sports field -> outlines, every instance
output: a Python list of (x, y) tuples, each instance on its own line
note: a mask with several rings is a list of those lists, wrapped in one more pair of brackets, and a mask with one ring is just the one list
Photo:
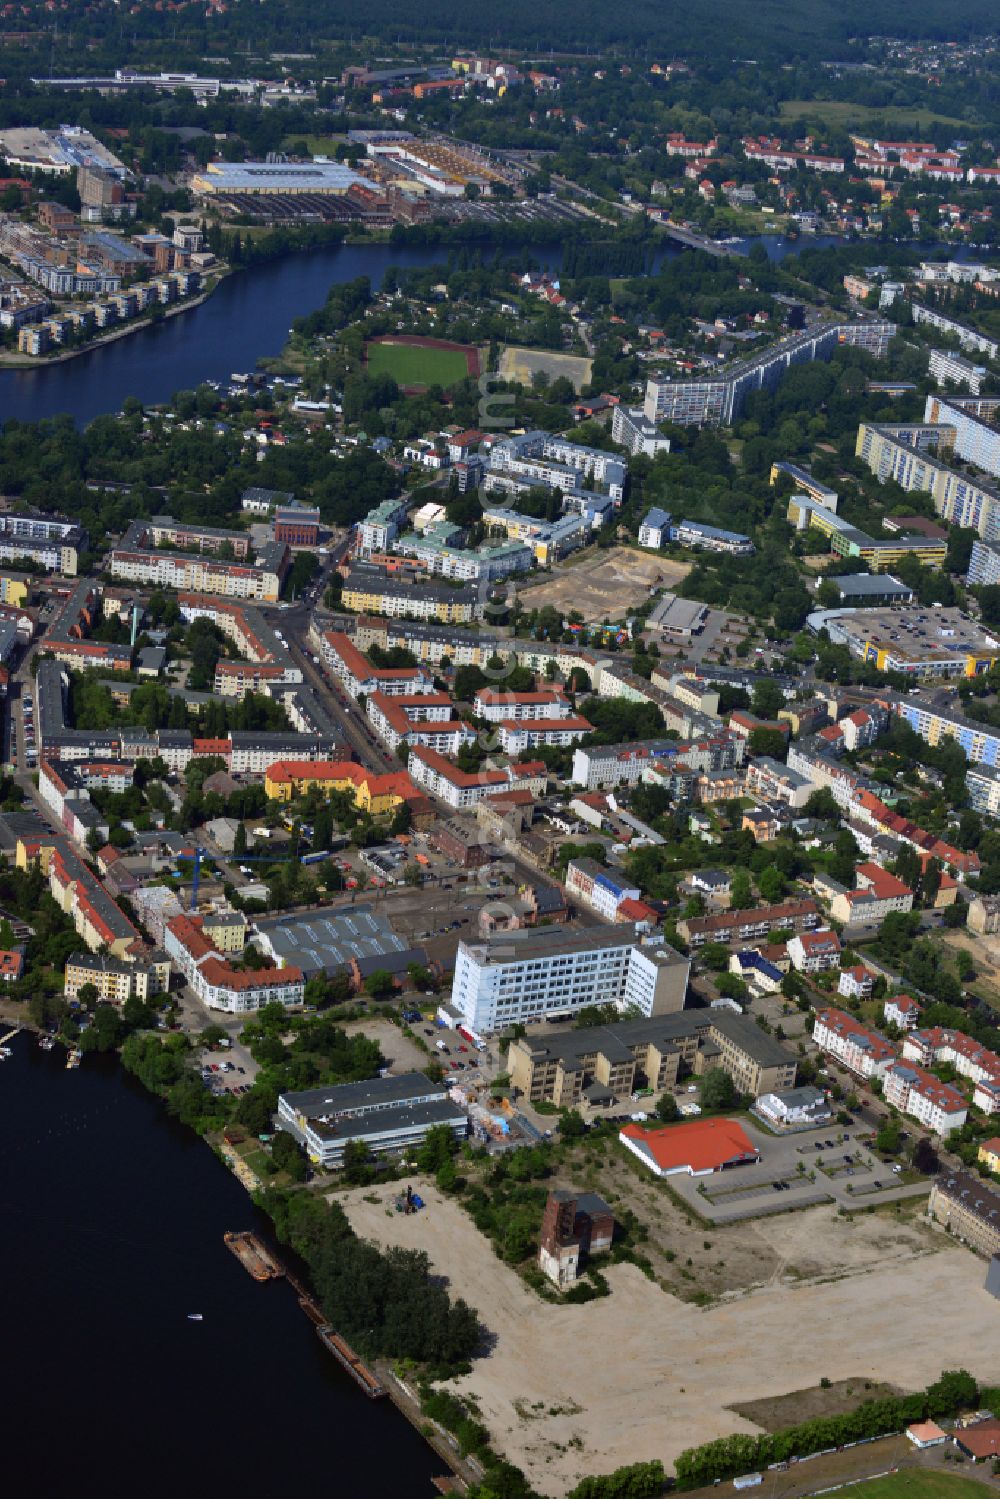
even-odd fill
[(845, 1499), (984, 1499), (984, 1495), (993, 1487), (953, 1474), (925, 1471), (909, 1468), (904, 1471), (852, 1485), (840, 1491)]
[(368, 342), (366, 349), (366, 367), (370, 374), (388, 374), (403, 388), (425, 388), (432, 385), (448, 386), (478, 372), (478, 354), (476, 350), (455, 344), (443, 347), (417, 341), (399, 341), (391, 339)]

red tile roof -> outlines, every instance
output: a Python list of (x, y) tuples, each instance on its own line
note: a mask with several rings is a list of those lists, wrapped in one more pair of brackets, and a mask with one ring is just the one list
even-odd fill
[(741, 1125), (735, 1120), (717, 1118), (647, 1129), (637, 1124), (629, 1124), (622, 1129), (621, 1136), (639, 1143), (662, 1171), (687, 1170), (694, 1173), (720, 1170), (727, 1165), (758, 1160), (758, 1153)]
[(958, 1446), (976, 1460), (981, 1460), (991, 1457), (1000, 1456), (1000, 1420), (990, 1418), (955, 1432), (955, 1439)]

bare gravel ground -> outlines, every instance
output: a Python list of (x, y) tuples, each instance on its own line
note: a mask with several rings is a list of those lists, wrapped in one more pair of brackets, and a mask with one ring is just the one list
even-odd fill
[(537, 1299), (512, 1269), (502, 1265), (461, 1208), (430, 1185), (420, 1187), (429, 1208), (410, 1218), (391, 1211), (392, 1191), (380, 1190), (376, 1204), (365, 1200), (365, 1189), (338, 1196), (357, 1232), (378, 1243), (424, 1249), (437, 1273), (476, 1309), (494, 1340), (490, 1350), (453, 1388), (474, 1398), (499, 1450), (522, 1467), (542, 1494), (563, 1495), (585, 1473), (608, 1472), (627, 1462), (658, 1457), (670, 1468), (679, 1451), (723, 1434), (756, 1429), (729, 1407), (810, 1388), (821, 1378), (884, 1381), (915, 1390), (937, 1377), (943, 1368), (965, 1367), (987, 1383), (995, 1377), (994, 1341), (982, 1333), (997, 1322), (996, 1302), (983, 1290), (984, 1262), (940, 1238), (921, 1237), (907, 1258), (873, 1259), (864, 1234), (886, 1231), (875, 1214), (850, 1231), (851, 1252), (835, 1232), (836, 1216), (824, 1209), (797, 1215), (773, 1230), (800, 1241), (784, 1248), (820, 1275), (839, 1273), (825, 1242), (828, 1232), (845, 1257), (838, 1279), (771, 1285), (703, 1309), (677, 1300), (627, 1264), (608, 1269), (611, 1296), (583, 1305), (556, 1306)]

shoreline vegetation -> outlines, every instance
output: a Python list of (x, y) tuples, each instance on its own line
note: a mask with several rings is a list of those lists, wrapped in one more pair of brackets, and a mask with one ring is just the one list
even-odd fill
[(197, 295), (164, 310), (159, 317), (154, 314), (141, 316), (111, 330), (102, 336), (53, 354), (30, 355), (19, 352), (0, 352), (0, 369), (24, 369), (37, 370), (63, 363), (153, 326), (157, 326), (169, 319), (194, 309), (208, 300), (225, 278), (232, 274), (232, 268), (218, 272), (213, 283)]

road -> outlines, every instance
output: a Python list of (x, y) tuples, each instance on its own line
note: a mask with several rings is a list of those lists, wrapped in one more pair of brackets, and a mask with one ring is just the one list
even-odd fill
[(295, 664), (303, 671), (304, 681), (315, 690), (334, 719), (343, 738), (358, 761), (379, 773), (400, 769), (400, 762), (385, 750), (371, 729), (367, 720), (356, 705), (349, 705), (345, 697), (314, 661), (309, 632), (314, 611), (321, 620), (324, 613), (321, 602), (332, 570), (342, 561), (350, 546), (352, 533), (347, 532), (330, 547), (320, 570), (299, 601), (265, 609), (271, 625), (282, 631)]

